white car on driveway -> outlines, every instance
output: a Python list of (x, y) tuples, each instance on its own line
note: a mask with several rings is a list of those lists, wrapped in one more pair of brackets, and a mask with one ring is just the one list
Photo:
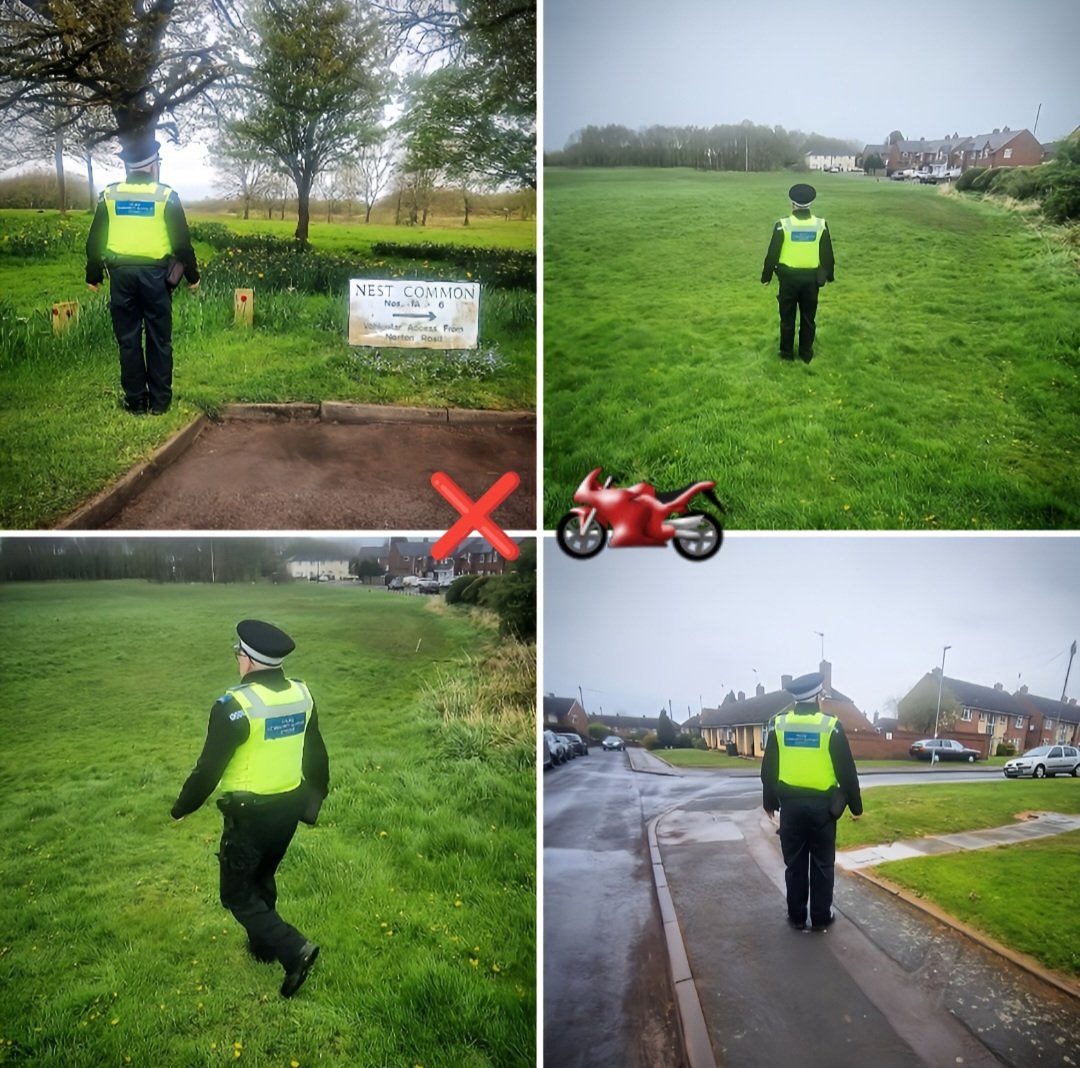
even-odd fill
[(1067, 745), (1044, 745), (1029, 750), (1018, 757), (1010, 759), (1003, 767), (1004, 775), (1009, 778), (1030, 776), (1034, 778), (1052, 777), (1057, 774), (1069, 774), (1075, 777), (1080, 773), (1080, 749)]

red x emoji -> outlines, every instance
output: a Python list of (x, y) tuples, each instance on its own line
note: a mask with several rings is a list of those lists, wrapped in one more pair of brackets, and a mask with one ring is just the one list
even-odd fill
[(490, 513), (510, 495), (521, 483), (517, 472), (507, 471), (475, 502), (444, 472), (437, 471), (431, 475), (431, 485), (462, 515), (436, 543), (432, 551), (433, 559), (444, 559), (454, 552), (463, 540), (474, 530), (483, 536), (508, 560), (513, 561), (519, 556), (520, 549), (490, 517)]

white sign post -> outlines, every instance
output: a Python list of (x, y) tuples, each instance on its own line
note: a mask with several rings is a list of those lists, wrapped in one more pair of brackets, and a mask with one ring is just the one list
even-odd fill
[(354, 279), (349, 282), (349, 344), (358, 346), (457, 349), (477, 347), (480, 287), (478, 283), (400, 279), (384, 280)]

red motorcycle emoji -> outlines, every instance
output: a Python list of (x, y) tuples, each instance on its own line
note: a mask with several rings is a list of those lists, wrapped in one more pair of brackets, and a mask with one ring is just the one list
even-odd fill
[(710, 513), (686, 509), (689, 502), (700, 493), (722, 512), (724, 508), (713, 492), (714, 481), (701, 481), (672, 492), (658, 492), (646, 481), (626, 488), (613, 487), (610, 475), (602, 486), (599, 481), (600, 468), (596, 468), (586, 476), (573, 497), (579, 505), (562, 517), (556, 527), (556, 540), (568, 555), (581, 559), (595, 556), (605, 547), (609, 528), (611, 547), (651, 546), (660, 548), (671, 541), (677, 553), (691, 561), (710, 558), (721, 548), (723, 534), (720, 524)]

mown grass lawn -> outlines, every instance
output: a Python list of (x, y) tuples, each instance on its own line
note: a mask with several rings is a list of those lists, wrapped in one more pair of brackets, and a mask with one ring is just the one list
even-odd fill
[[(381, 591), (320, 585), (180, 586), (114, 582), (1, 585), (0, 592), (1, 682), (8, 710), (0, 759), (2, 860), (0, 867), (0, 1062), (72, 1068), (107, 1065), (413, 1066), (459, 1068), (535, 1063), (535, 771), (533, 650), (515, 652), (467, 614)], [(279, 873), (280, 911), (323, 947), (317, 967), (296, 999), (279, 998), (280, 972), (246, 956), (243, 931), (217, 903), (216, 850), (222, 822), (212, 802), (177, 824), (168, 810), (200, 750), (211, 701), (235, 679), (231, 645), (235, 621), (248, 615), (272, 619), (298, 641), (288, 669), (311, 685), (331, 762), (331, 792), (316, 828), (301, 827)], [(477, 709), (490, 704), (493, 691), (502, 710), (487, 749), (469, 751)], [(455, 691), (475, 719), (463, 725), (443, 703)]]
[(677, 767), (697, 767), (731, 769), (737, 769), (758, 774), (761, 766), (757, 761), (728, 756), (715, 750), (705, 751), (693, 749), (656, 750), (655, 755)]
[[(1046, 966), (1072, 976), (1080, 976), (1080, 914), (1077, 910), (1075, 884), (1080, 856), (1080, 831), (1032, 842), (887, 863), (872, 868), (874, 874), (906, 888), (1009, 947), (1029, 955)], [(837, 847), (843, 849), (926, 836), (1010, 825), (1018, 814), (1032, 810), (1080, 814), (1080, 780), (1070, 778), (1038, 781), (1000, 781), (876, 788), (863, 791), (864, 816), (856, 822), (846, 815), (838, 824)]]
[(925, 187), (847, 176), (815, 175), (818, 211), (830, 222), (837, 258), (836, 283), (821, 291), (815, 360), (809, 365), (778, 360), (777, 282), (762, 287), (759, 275), (773, 225), (788, 209), (789, 174), (703, 174), (684, 170), (550, 171), (546, 173), (544, 242), (545, 525), (554, 527), (586, 472), (599, 465), (622, 485), (645, 479), (664, 491), (704, 478), (716, 479), (729, 527), (743, 529), (951, 529), (1072, 528), (1080, 521), (1080, 275), (1064, 247), (998, 206)]
[[(74, 214), (62, 225), (57, 214), (0, 211), (0, 266), (4, 283), (0, 313), (0, 448), (8, 459), (0, 485), (0, 528), (21, 529), (50, 525), (143, 458), (201, 411), (211, 413), (232, 402), (339, 400), (417, 406), (529, 410), (535, 407), (535, 293), (515, 288), (482, 288), (479, 349), (449, 356), (441, 352), (353, 349), (346, 342), (348, 313), (345, 294), (255, 290), (255, 328), (247, 330), (233, 326), (233, 288), (209, 281), (193, 293), (181, 286), (174, 298), (174, 404), (167, 416), (145, 421), (120, 411), (119, 365), (108, 309), (107, 286), (95, 295), (85, 288), (83, 244), (90, 217)], [(313, 226), (314, 249), (369, 263), (371, 272), (424, 271), (423, 264), (395, 264), (375, 257), (370, 248), (376, 240), (460, 242), (463, 228), (365, 228), (362, 224)], [(536, 233), (533, 224), (505, 223), (505, 230), (489, 221), (465, 232), (469, 244), (528, 249)], [(68, 230), (67, 242), (56, 240), (33, 256), (13, 255), (3, 241), (32, 226)], [(82, 308), (77, 327), (54, 339), (49, 323), (53, 302), (76, 299)], [(266, 220), (228, 225), (252, 234), (274, 228)], [(199, 243), (200, 266), (205, 268), (219, 253)], [(287, 220), (278, 236), (289, 236)]]

